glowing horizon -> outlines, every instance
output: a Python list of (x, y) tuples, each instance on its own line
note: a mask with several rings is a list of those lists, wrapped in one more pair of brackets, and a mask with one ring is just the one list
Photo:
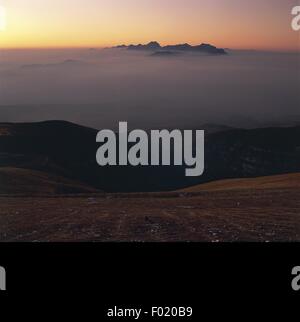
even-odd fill
[(275, 0), (271, 2), (267, 0), (240, 1), (236, 0), (226, 0), (221, 3), (217, 0), (88, 0), (9, 0), (0, 0), (0, 7), (5, 8), (7, 19), (5, 24), (5, 14), (0, 9), (0, 48), (4, 49), (15, 48), (60, 48), (93, 47), (100, 48), (120, 44), (147, 43), (153, 40), (157, 41), (163, 45), (181, 43), (199, 44), (205, 42), (224, 48), (259, 50), (290, 51), (299, 51), (299, 34), (291, 29), (291, 9), (300, 2), (297, 0)]

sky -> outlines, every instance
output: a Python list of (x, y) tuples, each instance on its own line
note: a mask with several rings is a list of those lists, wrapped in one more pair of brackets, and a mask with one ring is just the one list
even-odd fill
[(120, 44), (139, 43), (146, 43), (153, 40), (158, 41), (162, 44), (189, 43), (193, 44), (210, 43), (222, 48), (291, 51), (300, 50), (300, 33), (292, 30), (291, 25), (292, 16), (291, 11), (293, 7), (300, 4), (300, 0), (169, 0), (0, 0), (0, 48), (84, 47), (102, 47)]

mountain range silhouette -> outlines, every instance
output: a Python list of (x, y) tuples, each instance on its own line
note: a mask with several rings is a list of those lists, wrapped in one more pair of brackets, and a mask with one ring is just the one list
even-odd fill
[(222, 48), (218, 48), (210, 44), (203, 43), (199, 45), (193, 46), (187, 43), (183, 44), (179, 44), (162, 46), (156, 41), (152, 41), (147, 44), (143, 45), (144, 44), (133, 45), (133, 44), (126, 46), (128, 45), (119, 45), (113, 48), (132, 50), (152, 51), (157, 52), (165, 51), (169, 52), (173, 51), (178, 52), (192, 52), (208, 54), (221, 54), (223, 55), (228, 53), (223, 49)]

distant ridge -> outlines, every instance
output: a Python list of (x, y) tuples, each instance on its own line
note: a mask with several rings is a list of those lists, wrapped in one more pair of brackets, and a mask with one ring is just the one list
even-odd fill
[(85, 62), (78, 60), (69, 59), (62, 61), (63, 62), (44, 64), (26, 64), (21, 66), (21, 68), (25, 69), (40, 68), (47, 68), (60, 66), (63, 67), (74, 67), (83, 65), (87, 64)]
[(193, 52), (198, 53), (223, 55), (228, 53), (223, 49), (222, 48), (218, 48), (210, 44), (203, 43), (199, 45), (193, 46), (187, 43), (183, 44), (169, 45), (165, 46), (161, 46), (158, 42), (154, 41), (152, 41), (147, 44), (143, 45), (143, 44), (134, 45), (132, 44), (127, 46), (125, 45), (119, 45), (113, 48), (132, 50), (154, 51), (155, 53), (159, 54), (160, 51), (169, 53), (172, 52)]

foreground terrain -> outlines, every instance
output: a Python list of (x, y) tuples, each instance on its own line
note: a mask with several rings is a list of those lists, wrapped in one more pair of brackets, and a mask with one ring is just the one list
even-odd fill
[(300, 189), (296, 187), (287, 188), (247, 189), (226, 189), (218, 191), (183, 192), (139, 194), (92, 194), (44, 197), (0, 196), (0, 241), (154, 241), (205, 241), (209, 242), (234, 241), (255, 241), (259, 242), (284, 241), (300, 241)]
[(202, 177), (185, 177), (185, 166), (155, 167), (98, 167), (95, 156), (98, 148), (96, 141), (97, 130), (63, 121), (49, 121), (37, 123), (0, 123), (0, 241), (207, 241), (211, 242), (228, 241), (300, 241), (300, 126), (250, 129), (236, 129), (218, 125), (200, 126), (206, 130), (205, 171)]

